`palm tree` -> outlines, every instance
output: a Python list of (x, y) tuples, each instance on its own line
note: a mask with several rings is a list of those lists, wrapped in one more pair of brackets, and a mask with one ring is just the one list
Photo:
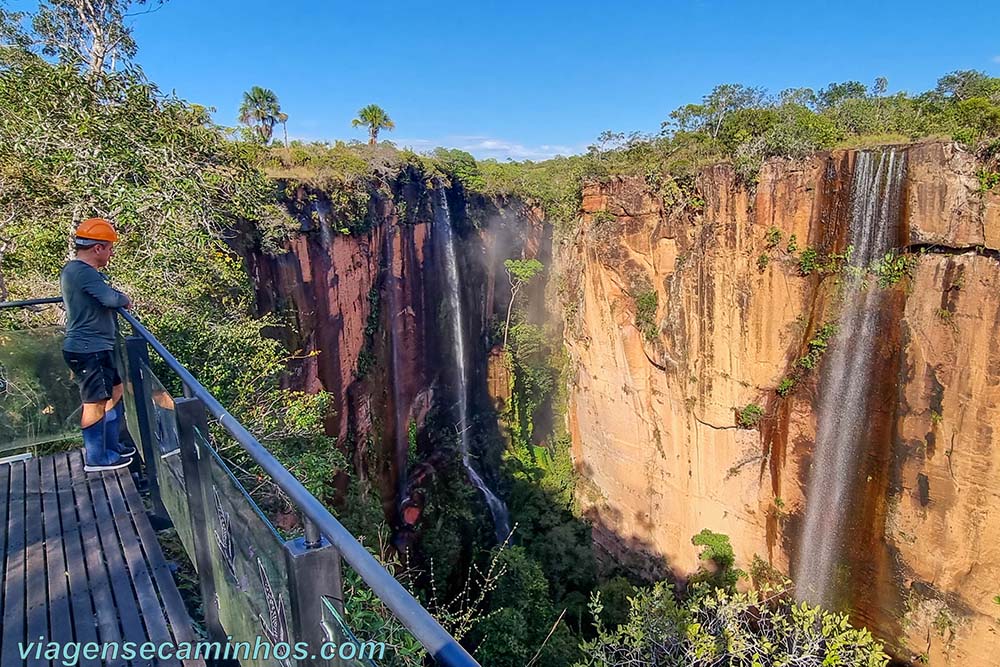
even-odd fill
[(369, 145), (376, 144), (379, 131), (382, 129), (392, 130), (395, 126), (385, 110), (374, 104), (370, 104), (359, 110), (358, 117), (352, 120), (352, 127), (367, 126), (369, 130)]
[[(254, 86), (249, 91), (245, 92), (240, 110), (239, 121), (255, 129), (259, 137), (264, 143), (268, 143), (272, 137), (274, 125), (279, 122), (284, 125), (287, 120), (287, 114), (282, 113), (277, 96), (272, 90)], [(285, 135), (285, 142), (287, 147), (287, 129)]]
[(288, 114), (281, 112), (279, 112), (276, 117), (278, 122), (282, 123), (283, 130), (284, 146), (287, 150), (288, 146), (287, 125)]

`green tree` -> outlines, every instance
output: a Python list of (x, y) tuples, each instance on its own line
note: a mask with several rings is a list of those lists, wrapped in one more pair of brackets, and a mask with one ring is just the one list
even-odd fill
[(370, 104), (359, 110), (358, 117), (352, 120), (352, 127), (367, 126), (369, 133), (369, 145), (376, 145), (380, 130), (385, 129), (390, 130), (394, 129), (395, 125), (385, 110), (379, 106), (374, 104)]
[(630, 598), (631, 606), (627, 622), (616, 628), (609, 628), (602, 622), (603, 610), (600, 598), (595, 598), (591, 604), (598, 636), (582, 644), (585, 659), (577, 664), (581, 667), (713, 667), (723, 665), (826, 665), (842, 667), (885, 667), (889, 661), (881, 643), (875, 640), (867, 629), (853, 629), (846, 614), (835, 614), (804, 604), (797, 604), (786, 583), (741, 593), (723, 588), (706, 589), (682, 602), (678, 601), (670, 584), (660, 582)]
[(838, 106), (846, 100), (864, 98), (868, 95), (865, 85), (858, 81), (849, 81), (841, 83), (831, 83), (827, 87), (820, 90), (818, 94), (818, 101), (821, 109), (826, 109)]
[(505, 268), (511, 288), (511, 296), (506, 315), (504, 330), (503, 346), (506, 350), (513, 308), (516, 297), (521, 288), (543, 270), (543, 264), (537, 259), (509, 259), (504, 262)]
[(120, 63), (129, 61), (136, 53), (137, 47), (129, 27), (125, 25), (125, 19), (133, 8), (150, 4), (162, 5), (165, 0), (111, 0), (43, 0), (32, 20), (32, 27), (40, 42), (44, 54), (58, 58), (60, 63), (84, 68), (92, 79), (99, 73), (115, 70)]
[(704, 132), (714, 139), (718, 137), (725, 119), (735, 111), (761, 106), (767, 95), (762, 89), (750, 87), (739, 84), (723, 84), (715, 87), (703, 100), (701, 104), (690, 104), (680, 108), (671, 114), (671, 118), (683, 132), (695, 130)]
[(981, 71), (973, 70), (953, 71), (941, 77), (938, 81), (934, 93), (942, 97), (960, 101), (977, 97), (992, 98), (994, 102), (1000, 102), (997, 98), (1000, 93), (1000, 79), (990, 77)]
[[(271, 90), (254, 85), (250, 90), (245, 92), (239, 112), (239, 121), (251, 128), (262, 143), (267, 144), (272, 138), (274, 126), (279, 122), (284, 125), (287, 120), (287, 115), (282, 112), (277, 95)], [(287, 148), (287, 130), (285, 136), (285, 144)]]
[(566, 667), (579, 657), (579, 650), (563, 620), (563, 615), (553, 606), (549, 593), (549, 586), (538, 562), (528, 556), (523, 547), (513, 546), (500, 553), (497, 562), (503, 573), (499, 578), (490, 600), (492, 611), (474, 628), (473, 637), (481, 639), (476, 654), (481, 664), (496, 667), (523, 667), (529, 664), (536, 664), (548, 667)]

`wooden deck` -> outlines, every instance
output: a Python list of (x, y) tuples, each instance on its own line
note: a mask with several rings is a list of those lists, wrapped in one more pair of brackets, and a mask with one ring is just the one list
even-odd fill
[[(128, 470), (97, 474), (83, 474), (81, 451), (76, 451), (0, 465), (0, 554), (3, 578), (0, 588), (0, 628), (0, 666), (62, 665), (61, 659), (22, 660), (18, 645), (44, 637), (44, 642), (72, 643), (177, 642), (196, 641), (190, 620)], [(136, 659), (130, 662), (83, 658), (81, 653), (79, 665), (181, 665), (179, 660)]]

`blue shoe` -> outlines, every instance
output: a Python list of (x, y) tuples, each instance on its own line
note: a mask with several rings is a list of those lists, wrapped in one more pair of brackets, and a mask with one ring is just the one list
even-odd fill
[(115, 406), (113, 410), (106, 412), (105, 417), (106, 424), (105, 441), (106, 451), (116, 453), (121, 457), (128, 457), (132, 456), (136, 453), (136, 449), (131, 446), (120, 444), (120, 434), (122, 426), (122, 421), (124, 417), (124, 406), (121, 400)]
[(124, 458), (114, 452), (109, 452), (106, 448), (105, 438), (108, 426), (106, 418), (104, 416), (94, 424), (82, 429), (85, 453), (84, 460), (84, 472), (99, 472), (127, 467), (131, 462), (131, 458)]

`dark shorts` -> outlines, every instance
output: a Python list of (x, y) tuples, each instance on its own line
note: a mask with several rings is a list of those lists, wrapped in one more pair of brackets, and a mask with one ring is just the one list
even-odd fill
[(112, 351), (81, 353), (63, 351), (63, 355), (66, 362), (73, 374), (73, 379), (80, 389), (82, 403), (98, 403), (110, 399), (112, 395), (112, 388), (122, 382), (114, 361)]

